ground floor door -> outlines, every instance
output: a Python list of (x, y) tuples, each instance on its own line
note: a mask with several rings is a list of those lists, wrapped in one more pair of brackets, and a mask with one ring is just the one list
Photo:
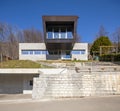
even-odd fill
[(50, 60), (54, 60), (63, 59), (71, 59), (71, 51), (69, 50), (49, 50), (47, 54), (47, 57), (46, 58)]

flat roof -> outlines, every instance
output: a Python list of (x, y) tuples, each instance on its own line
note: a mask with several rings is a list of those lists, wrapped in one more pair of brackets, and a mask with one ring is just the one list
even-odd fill
[(69, 16), (42, 16), (43, 21), (78, 21), (76, 20), (80, 17), (76, 16), (73, 16), (75, 15), (71, 16), (67, 15)]

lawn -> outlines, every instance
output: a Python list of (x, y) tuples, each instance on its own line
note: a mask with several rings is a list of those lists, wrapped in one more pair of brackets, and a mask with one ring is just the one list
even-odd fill
[(0, 68), (41, 68), (44, 67), (40, 64), (29, 60), (10, 60), (8, 61), (0, 62)]

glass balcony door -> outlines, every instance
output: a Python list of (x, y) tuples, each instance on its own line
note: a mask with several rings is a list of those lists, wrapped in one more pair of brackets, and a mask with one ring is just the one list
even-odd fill
[(73, 37), (72, 29), (71, 28), (63, 27), (58, 28), (60, 27), (50, 27), (52, 28), (48, 28), (47, 31), (47, 39), (72, 39)]
[(59, 30), (60, 31), (58, 27), (56, 27), (55, 29), (54, 27), (53, 34), (54, 32), (53, 37), (55, 39), (59, 39), (60, 38), (59, 34)]
[(61, 28), (60, 33), (61, 39), (63, 39), (67, 38), (67, 34), (66, 36), (67, 32), (66, 34), (66, 28)]

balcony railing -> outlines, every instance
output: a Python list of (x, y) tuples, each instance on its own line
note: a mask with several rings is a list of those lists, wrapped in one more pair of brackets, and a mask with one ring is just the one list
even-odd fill
[(62, 28), (56, 27), (58, 28), (51, 28), (47, 29), (46, 38), (49, 39), (73, 39), (73, 34), (72, 29), (66, 28)]
[(47, 32), (47, 37), (46, 35), (47, 39), (73, 39), (73, 35), (72, 32), (64, 32), (66, 33), (60, 32)]

